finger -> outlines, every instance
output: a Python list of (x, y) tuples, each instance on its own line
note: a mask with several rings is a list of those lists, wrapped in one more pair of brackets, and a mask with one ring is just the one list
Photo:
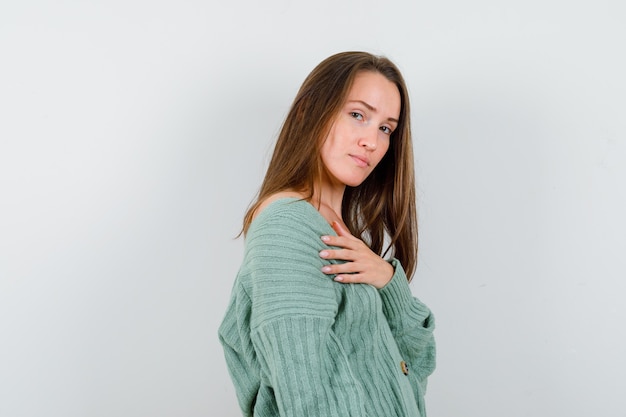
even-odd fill
[(374, 277), (366, 273), (362, 272), (358, 273), (342, 274), (338, 274), (332, 279), (336, 282), (343, 284), (364, 284), (371, 285), (379, 289), (385, 286), (388, 281), (378, 280)]
[(350, 261), (354, 261), (354, 254), (352, 251), (344, 249), (333, 250), (329, 249), (325, 249), (319, 252), (319, 256), (324, 259), (330, 259)]
[(342, 275), (338, 275), (333, 278), (334, 281), (344, 283), (351, 283)]
[(353, 238), (354, 236), (345, 228), (338, 222), (334, 220), (331, 226), (334, 229), (338, 236), (349, 237)]
[(367, 284), (365, 277), (362, 276), (362, 274), (356, 273), (354, 274), (340, 274), (336, 275), (333, 279), (334, 281), (339, 282), (343, 284)]
[(321, 236), (321, 240), (325, 243), (330, 246), (335, 246), (344, 248), (349, 249), (356, 249), (356, 242), (346, 237), (335, 236), (329, 235), (324, 235), (326, 236)]
[(363, 272), (359, 267), (352, 262), (347, 262), (342, 264), (334, 264), (326, 265), (322, 268), (322, 272), (329, 275), (334, 274), (355, 274)]

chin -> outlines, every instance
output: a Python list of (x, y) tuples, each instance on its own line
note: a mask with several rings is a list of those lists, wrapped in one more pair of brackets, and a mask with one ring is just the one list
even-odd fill
[(363, 183), (367, 178), (369, 176), (369, 172), (366, 173), (362, 171), (360, 172), (345, 172), (338, 175), (331, 175), (331, 181), (338, 184), (342, 184), (346, 186), (353, 187), (357, 187)]
[(351, 187), (357, 187), (361, 185), (365, 180), (367, 178), (361, 178), (357, 179), (353, 179), (345, 181), (344, 182), (345, 185)]

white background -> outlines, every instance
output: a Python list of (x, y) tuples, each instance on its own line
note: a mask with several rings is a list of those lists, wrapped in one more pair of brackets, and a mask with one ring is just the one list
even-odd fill
[(4, 1), (0, 7), (0, 417), (168, 416), (239, 416), (234, 392), (216, 335), (241, 257), (242, 239), (235, 240), (245, 209), (259, 187), (276, 134), (301, 81), (318, 62), (336, 52), (357, 49), (388, 55), (402, 69), (411, 92), (417, 166), (421, 254), (412, 291), (431, 307), (437, 316), (438, 368), (430, 380), (427, 402), (430, 417), (626, 416), (623, 397), (626, 386), (625, 333), (626, 255), (626, 108), (625, 7), (622, 1), (330, 1), (155, 1), (139, 0), (49, 1)]

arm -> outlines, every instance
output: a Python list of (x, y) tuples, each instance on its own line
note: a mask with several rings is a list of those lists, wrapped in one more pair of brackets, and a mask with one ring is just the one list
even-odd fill
[[(325, 259), (339, 259), (349, 261), (343, 264), (326, 266), (323, 271), (329, 274), (336, 274), (335, 280), (344, 283), (359, 283), (372, 285), (378, 289), (383, 305), (383, 311), (400, 352), (409, 368), (408, 376), (417, 393), (418, 402), (425, 392), (427, 379), (435, 367), (434, 319), (428, 307), (412, 296), (405, 273), (399, 261), (394, 259), (389, 263), (370, 250), (364, 242), (353, 236), (336, 222), (333, 226), (338, 236), (321, 236), (324, 242), (339, 249), (326, 249), (320, 252), (320, 256)], [(423, 404), (418, 405), (423, 409)]]
[(392, 278), (386, 286), (379, 290), (383, 304), (383, 311), (399, 349), (409, 367), (409, 372), (408, 376), (412, 383), (424, 394), (426, 389), (427, 377), (434, 371), (436, 363), (436, 350), (433, 332), (435, 325), (435, 320), (428, 307), (412, 295), (403, 268), (395, 258), (391, 263), (395, 270)]
[(283, 210), (265, 218), (249, 234), (247, 256), (251, 274), (249, 294), (252, 305), (251, 330), (252, 342), (260, 364), (262, 382), (272, 387), (281, 416), (363, 416), (363, 393), (359, 384), (351, 373), (347, 357), (332, 328), (338, 307), (333, 281), (319, 271), (324, 263), (317, 255), (323, 246), (316, 231), (308, 227), (306, 219), (299, 217), (297, 212)]

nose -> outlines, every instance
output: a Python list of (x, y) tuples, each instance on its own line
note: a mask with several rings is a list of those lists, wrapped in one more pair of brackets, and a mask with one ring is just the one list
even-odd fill
[(363, 133), (362, 137), (359, 141), (359, 145), (364, 148), (373, 151), (377, 149), (378, 141), (378, 129), (367, 129), (367, 131)]

